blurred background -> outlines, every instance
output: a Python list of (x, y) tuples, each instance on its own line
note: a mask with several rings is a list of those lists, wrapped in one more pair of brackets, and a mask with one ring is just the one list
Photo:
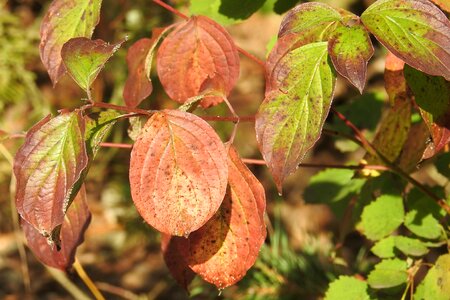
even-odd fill
[[(108, 299), (273, 299), (321, 299), (329, 283), (340, 274), (365, 273), (376, 260), (369, 251), (370, 246), (349, 224), (342, 199), (350, 200), (365, 182), (352, 180), (353, 172), (346, 170), (320, 172), (321, 168), (301, 168), (285, 182), (283, 198), (279, 197), (267, 169), (262, 166), (249, 166), (267, 190), (268, 238), (255, 265), (240, 283), (221, 292), (197, 277), (190, 285), (190, 296), (171, 278), (162, 258), (158, 233), (145, 223), (134, 208), (130, 194), (128, 178), (129, 149), (102, 148), (89, 173), (86, 183), (89, 205), (93, 215), (91, 224), (85, 235), (85, 242), (78, 248), (77, 257), (95, 283)], [(0, 1), (0, 299), (72, 299), (91, 295), (75, 273), (64, 274), (41, 265), (28, 249), (21, 255), (22, 234), (17, 229), (11, 194), (14, 190), (11, 168), (12, 158), (22, 142), (22, 138), (14, 138), (14, 134), (21, 134), (46, 115), (62, 108), (73, 108), (83, 105), (84, 94), (67, 75), (53, 88), (39, 57), (38, 47), (40, 23), (51, 1), (43, 0)], [(167, 11), (147, 0), (103, 0), (101, 19), (92, 37), (114, 43), (128, 36), (128, 40), (110, 60), (94, 84), (93, 97), (97, 100), (123, 105), (122, 90), (127, 76), (126, 51), (137, 39), (150, 36), (152, 28), (164, 26), (180, 21)], [(240, 47), (262, 59), (273, 44), (284, 12), (299, 2), (288, 0), (255, 1), (255, 13), (245, 20), (219, 10), (220, 0), (172, 1), (167, 2), (185, 13), (205, 14), (224, 24)], [(372, 137), (387, 101), (383, 83), (384, 60), (385, 52), (374, 39), (376, 52), (369, 66), (369, 84), (363, 97), (343, 79), (338, 79), (334, 105), (363, 130), (368, 137)], [(253, 115), (264, 97), (264, 75), (261, 66), (241, 55), (241, 69), (239, 82), (229, 98), (239, 115)], [(358, 163), (365, 153), (349, 142), (324, 135), (304, 161), (309, 163), (327, 164)], [(252, 123), (240, 123), (235, 143), (242, 157), (260, 159)], [(177, 104), (166, 96), (155, 75), (153, 94), (140, 106), (153, 109), (176, 108)], [(117, 123), (108, 138), (108, 142), (133, 143), (128, 135), (129, 121), (125, 120)], [(329, 0), (329, 4), (349, 10), (358, 15), (369, 5), (371, 1), (351, 0)], [(233, 124), (211, 122), (224, 140), (230, 135)], [(205, 111), (197, 108), (196, 114), (227, 115), (225, 104)], [(425, 166), (426, 179), (443, 182), (431, 166)], [(327, 126), (336, 130), (348, 130), (339, 121), (330, 117)], [(319, 204), (325, 199), (334, 205)]]

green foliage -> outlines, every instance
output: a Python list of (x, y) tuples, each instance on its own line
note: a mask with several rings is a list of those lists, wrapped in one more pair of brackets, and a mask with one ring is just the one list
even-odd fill
[(390, 234), (402, 224), (404, 219), (404, 212), (403, 201), (400, 196), (388, 195), (382, 195), (365, 207), (362, 213), (361, 222), (359, 225), (359, 230), (371, 240), (378, 240)]
[(395, 252), (395, 237), (393, 236), (388, 236), (376, 242), (374, 246), (370, 250), (376, 255), (381, 258), (390, 258), (395, 257), (396, 253)]
[(450, 294), (450, 254), (440, 255), (435, 264), (428, 272), (426, 276), (422, 281), (418, 287), (414, 295), (414, 300), (425, 300), (429, 299), (438, 300), (447, 300)]
[(407, 282), (408, 277), (407, 268), (407, 264), (404, 260), (396, 259), (385, 259), (376, 265), (375, 264), (375, 269), (371, 271), (368, 277), (367, 281), (370, 286), (375, 289), (385, 289), (398, 286)]
[(357, 279), (352, 277), (346, 276), (340, 276), (337, 280), (333, 281), (330, 285), (325, 296), (325, 300), (339, 300), (343, 299), (350, 300), (368, 300), (373, 299), (369, 294), (368, 290), (368, 286), (366, 282)]

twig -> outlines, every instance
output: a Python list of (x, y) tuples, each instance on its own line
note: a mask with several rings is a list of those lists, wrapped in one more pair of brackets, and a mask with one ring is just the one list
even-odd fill
[(225, 96), (223, 96), (223, 100), (226, 104), (231, 113), (236, 119), (236, 121), (234, 121), (234, 124), (232, 133), (228, 141), (227, 146), (228, 147), (233, 144), (236, 134), (238, 125), (240, 121), (240, 119), (238, 115), (236, 113), (234, 109), (231, 104)]
[(130, 149), (134, 146), (131, 144), (119, 143), (103, 142), (99, 144), (102, 147), (115, 148)]
[[(184, 19), (188, 19), (189, 17), (171, 6), (159, 0), (153, 0), (153, 2), (166, 9), (172, 13)], [(253, 55), (249, 53), (245, 50), (237, 46), (237, 50), (242, 54), (252, 60), (258, 64), (263, 68), (265, 68), (265, 62)]]
[(150, 110), (145, 110), (137, 108), (133, 108), (125, 106), (117, 105), (109, 103), (89, 101), (89, 104), (86, 105), (81, 108), (83, 110), (89, 109), (93, 107), (94, 107), (117, 110), (140, 115), (146, 115), (150, 116), (155, 112)]
[(376, 148), (368, 141), (357, 127), (341, 113), (333, 109), (332, 110), (345, 124), (348, 127), (352, 130), (357, 138), (361, 143), (364, 149), (372, 155), (376, 156), (381, 159), (384, 164), (392, 171), (396, 173), (402, 177), (420, 190), (425, 194), (432, 199), (442, 208), (450, 215), (450, 207), (445, 200), (442, 199), (435, 194), (424, 185), (419, 182), (413, 178), (394, 163), (393, 163), (388, 159)]
[(68, 279), (64, 272), (44, 265), (46, 269), (55, 280), (75, 298), (73, 299), (82, 300), (90, 300), (91, 298), (89, 297), (73, 283)]
[(101, 293), (94, 283), (90, 278), (80, 263), (76, 257), (73, 266), (74, 268), (78, 274), (80, 278), (85, 284), (89, 289), (94, 296), (96, 300), (105, 300), (104, 296)]

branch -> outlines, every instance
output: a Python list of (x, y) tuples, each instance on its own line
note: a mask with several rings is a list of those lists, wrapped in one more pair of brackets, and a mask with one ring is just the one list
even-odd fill
[[(154, 3), (166, 9), (172, 13), (184, 19), (188, 19), (189, 17), (176, 9), (160, 0), (153, 0)], [(238, 51), (245, 56), (252, 60), (258, 64), (263, 68), (265, 68), (265, 62), (253, 55), (249, 53), (245, 50), (237, 46), (236, 46)]]
[(413, 178), (394, 163), (393, 163), (388, 159), (376, 148), (368, 141), (357, 127), (341, 113), (337, 111), (332, 108), (333, 113), (337, 115), (345, 124), (348, 127), (354, 132), (355, 136), (361, 143), (364, 149), (371, 154), (380, 158), (385, 165), (392, 171), (396, 173), (403, 178), (416, 187), (433, 200), (450, 215), (450, 206), (445, 200), (440, 198), (424, 185), (419, 182)]

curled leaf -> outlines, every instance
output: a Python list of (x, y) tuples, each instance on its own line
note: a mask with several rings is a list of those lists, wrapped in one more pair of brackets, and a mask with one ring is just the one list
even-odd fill
[(368, 30), (373, 33), (380, 42), (393, 53), (409, 65), (426, 73), (432, 75), (442, 76), (450, 81), (450, 22), (444, 13), (427, 0), (379, 0), (374, 3), (362, 14), (361, 19)]
[[(157, 56), (157, 67), (158, 75), (163, 86), (168, 95), (179, 103), (183, 103), (192, 97), (199, 95), (207, 89), (215, 90), (220, 94), (228, 95), (234, 86), (239, 76), (239, 58), (237, 50), (232, 39), (222, 26), (207, 18), (202, 16), (194, 16), (179, 25), (168, 35), (159, 48)], [(215, 105), (223, 101), (222, 97), (215, 95), (211, 95), (200, 101), (203, 108)]]
[(156, 113), (150, 118), (142, 130), (131, 152), (130, 171), (130, 179), (132, 198), (139, 212), (145, 221), (163, 233), (179, 236), (185, 236), (196, 230), (206, 223), (214, 214), (220, 206), (226, 191), (228, 172), (226, 165), (226, 150), (220, 139), (211, 126), (199, 117), (189, 113), (172, 110), (165, 110)]
[(14, 165), (14, 173), (17, 180), (16, 191), (16, 203), (17, 209), (22, 218), (29, 223), (42, 234), (48, 236), (55, 228), (63, 223), (66, 211), (79, 188), (79, 181), (81, 174), (87, 166), (88, 160), (84, 138), (85, 124), (80, 111), (62, 113), (54, 118), (46, 117), (30, 129), (27, 134), (24, 143), (15, 156)]
[(99, 21), (101, 4), (102, 0), (54, 0), (51, 4), (42, 22), (40, 30), (41, 41), (39, 46), (41, 59), (51, 79), (54, 86), (59, 79), (66, 71), (62, 61), (61, 52), (62, 47), (69, 39), (77, 37), (83, 37), (90, 38), (95, 28)]
[(51, 267), (57, 268), (65, 271), (70, 268), (74, 261), (76, 249), (84, 240), (84, 233), (90, 223), (91, 215), (87, 205), (86, 192), (83, 185), (68, 210), (60, 231), (61, 248), (59, 251), (56, 246), (49, 244), (47, 239), (36, 230), (33, 225), (22, 219), (21, 224), (29, 247), (37, 258), (43, 263)]
[(83, 37), (79, 37), (71, 39), (63, 45), (61, 52), (62, 59), (67, 70), (70, 75), (80, 87), (87, 91), (91, 88), (90, 87), (108, 60), (121, 45), (122, 41), (116, 44), (110, 44), (100, 39), (94, 40)]
[(265, 196), (263, 188), (259, 182), (243, 163), (234, 149), (230, 148), (228, 163), (229, 169), (229, 188), (220, 208), (214, 216), (202, 227), (189, 235), (188, 239), (176, 239), (178, 248), (190, 268), (204, 279), (220, 288), (224, 288), (234, 284), (243, 278), (247, 272), (255, 262), (266, 235), (266, 231), (263, 216), (265, 209)]

